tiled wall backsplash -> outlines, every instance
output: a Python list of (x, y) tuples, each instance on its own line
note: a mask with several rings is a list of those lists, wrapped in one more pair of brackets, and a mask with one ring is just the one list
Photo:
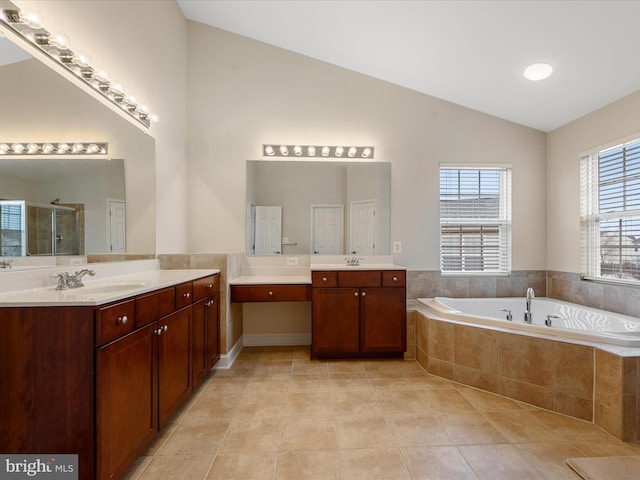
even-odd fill
[(640, 317), (640, 288), (631, 286), (612, 284), (581, 280), (579, 274), (574, 273), (547, 271), (547, 285), (548, 291), (547, 296), (560, 300), (631, 316)]
[(532, 287), (538, 296), (546, 296), (546, 271), (537, 271), (533, 270), (513, 271), (510, 276), (444, 276), (438, 271), (422, 271), (408, 270), (407, 275), (407, 298), (411, 299), (436, 297), (434, 296), (467, 298), (482, 297), (520, 297), (525, 295), (527, 288)]

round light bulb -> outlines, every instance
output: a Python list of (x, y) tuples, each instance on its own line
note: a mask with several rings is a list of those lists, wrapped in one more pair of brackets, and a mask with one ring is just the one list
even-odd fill
[(343, 155), (344, 149), (343, 147), (336, 147), (335, 152), (335, 154), (337, 157), (341, 157)]
[(355, 157), (357, 151), (356, 147), (350, 147), (348, 151), (348, 156), (351, 157)]
[(330, 152), (330, 148), (327, 146), (323, 146), (321, 152), (322, 156), (325, 157), (329, 156)]
[(90, 66), (91, 62), (91, 58), (85, 53), (81, 52), (77, 52), (73, 54), (73, 60), (77, 65), (81, 67), (85, 67)]
[(61, 33), (53, 33), (49, 39), (49, 43), (53, 46), (60, 49), (69, 49), (69, 40), (67, 36)]
[(79, 153), (83, 151), (84, 149), (84, 145), (80, 143), (74, 143), (72, 149), (73, 153)]
[(274, 148), (270, 145), (266, 145), (264, 148), (264, 153), (268, 156), (273, 156), (275, 153)]
[(25, 148), (25, 147), (23, 144), (15, 143), (10, 146), (14, 153), (19, 154), (23, 152)]
[(42, 147), (42, 151), (47, 154), (51, 153), (54, 149), (54, 148), (53, 144), (49, 143), (45, 143)]
[(293, 149), (296, 156), (301, 156), (302, 154), (302, 147), (299, 145), (295, 145)]
[(41, 29), (43, 25), (43, 20), (42, 16), (38, 13), (34, 11), (25, 9), (20, 12), (20, 20), (31, 28), (35, 30)]
[(10, 148), (8, 144), (4, 143), (0, 144), (0, 154), (6, 154), (9, 150)]
[(288, 147), (285, 145), (281, 145), (279, 149), (282, 156), (287, 156), (289, 152), (288, 151)]
[(312, 157), (316, 155), (316, 150), (315, 146), (309, 146), (307, 150), (308, 152), (308, 156)]
[(37, 144), (33, 143), (29, 143), (27, 146), (27, 153), (32, 154), (38, 153), (39, 147)]
[(368, 158), (371, 154), (371, 149), (368, 147), (367, 147), (363, 149), (362, 154), (361, 154), (363, 158)]
[(62, 143), (58, 144), (58, 153), (66, 153), (69, 149), (70, 148), (68, 144), (66, 143)]

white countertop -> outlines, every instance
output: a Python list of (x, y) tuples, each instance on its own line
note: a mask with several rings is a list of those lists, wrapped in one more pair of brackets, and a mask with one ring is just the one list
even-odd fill
[(378, 270), (406, 270), (406, 267), (393, 264), (362, 264), (353, 266), (344, 264), (329, 264), (324, 263), (320, 264), (311, 264), (311, 271), (355, 271)]
[[(72, 306), (96, 306), (120, 300), (193, 280), (221, 272), (217, 269), (165, 270), (160, 270), (155, 263), (142, 263), (139, 268), (131, 268), (130, 262), (122, 262), (128, 264), (120, 270), (128, 273), (119, 274), (117, 267), (112, 264), (92, 264), (75, 266), (71, 269), (67, 268), (43, 269), (39, 271), (32, 270), (32, 275), (39, 274), (34, 283), (45, 284), (34, 288), (10, 289), (6, 287), (0, 292), (0, 307)], [(96, 271), (96, 275), (92, 277), (87, 274), (83, 279), (84, 287), (64, 290), (55, 290), (56, 280), (51, 278), (52, 274), (64, 270), (72, 272), (84, 268), (89, 268)], [(7, 277), (0, 279), (7, 281)], [(20, 271), (14, 274), (19, 275)]]
[(310, 274), (301, 274), (289, 275), (285, 274), (269, 275), (247, 275), (241, 276), (229, 281), (229, 285), (257, 285), (272, 284), (270, 285), (279, 284), (311, 284), (311, 275)]

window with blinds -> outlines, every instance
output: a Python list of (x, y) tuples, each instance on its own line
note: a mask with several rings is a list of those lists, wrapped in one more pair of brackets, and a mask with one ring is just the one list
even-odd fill
[(633, 283), (640, 280), (640, 138), (632, 141), (596, 152), (581, 159), (581, 222), (583, 275), (589, 278), (615, 280)]
[(24, 256), (26, 253), (26, 245), (25, 214), (26, 210), (24, 201), (0, 201), (0, 256)]
[(511, 268), (511, 168), (440, 166), (440, 266), (442, 274), (510, 274)]

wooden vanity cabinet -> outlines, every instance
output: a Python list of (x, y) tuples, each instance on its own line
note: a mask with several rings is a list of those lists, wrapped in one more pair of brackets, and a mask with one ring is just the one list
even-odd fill
[(324, 357), (391, 356), (401, 356), (406, 349), (406, 272), (393, 270), (373, 271), (362, 270), (360, 271), (320, 271), (312, 272), (312, 335), (311, 354), (312, 358)]
[(219, 333), (219, 274), (194, 281), (193, 286), (194, 303), (192, 310), (193, 317), (192, 324), (192, 383), (194, 388), (197, 386), (220, 358)]

